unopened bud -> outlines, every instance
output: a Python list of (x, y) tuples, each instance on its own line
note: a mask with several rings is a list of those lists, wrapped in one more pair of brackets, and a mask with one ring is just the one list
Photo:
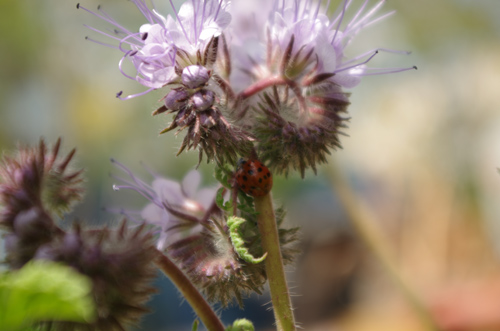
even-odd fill
[(18, 247), (19, 241), (19, 237), (13, 233), (10, 233), (6, 235), (4, 239), (5, 251), (8, 253), (15, 252)]
[(57, 255), (55, 251), (51, 246), (50, 244), (46, 244), (38, 248), (35, 254), (34, 259), (41, 260), (47, 260), (56, 261), (57, 259)]
[(175, 89), (170, 91), (167, 95), (165, 99), (165, 105), (168, 109), (173, 111), (177, 111), (184, 107), (186, 105), (188, 98), (189, 94), (184, 90), (179, 90)]
[(203, 111), (209, 108), (213, 105), (214, 101), (214, 94), (212, 91), (208, 90), (203, 90), (194, 94), (191, 99), (193, 103), (194, 108), (198, 111)]
[(64, 236), (63, 241), (63, 252), (62, 252), (66, 258), (70, 258), (78, 255), (82, 248), (82, 244), (81, 239), (79, 235), (75, 233), (68, 233)]
[(43, 236), (46, 232), (51, 230), (50, 227), (50, 222), (47, 218), (39, 209), (35, 208), (30, 209), (19, 213), (16, 217), (14, 221), (14, 231), (18, 236), (27, 238), (36, 237), (41, 235)]
[(200, 121), (201, 125), (205, 128), (210, 128), (216, 125), (216, 123), (213, 117), (208, 114), (204, 113), (203, 112), (200, 116)]
[(181, 77), (183, 84), (189, 88), (193, 89), (202, 86), (206, 84), (210, 78), (210, 71), (204, 67), (199, 65), (192, 65), (183, 69)]

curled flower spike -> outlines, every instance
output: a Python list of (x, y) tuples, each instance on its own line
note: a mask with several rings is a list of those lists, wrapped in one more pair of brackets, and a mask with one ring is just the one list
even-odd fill
[[(144, 0), (132, 0), (148, 22), (140, 27), (139, 31), (131, 31), (116, 21), (99, 6), (96, 13), (78, 4), (77, 7), (86, 11), (109, 23), (113, 29), (113, 34), (85, 25), (90, 29), (115, 41), (116, 44), (108, 44), (93, 39), (87, 38), (100, 44), (118, 49), (125, 54), (119, 63), (120, 71), (127, 77), (137, 81), (150, 89), (142, 93), (123, 97), (121, 93), (117, 96), (122, 99), (132, 98), (162, 87), (179, 79), (176, 67), (183, 68), (188, 65), (195, 64), (201, 60), (200, 53), (210, 53), (212, 40), (220, 35), (229, 24), (232, 16), (228, 13), (229, 1), (223, 0), (206, 0), (186, 1), (177, 11), (172, 1), (169, 1), (175, 16), (163, 16), (154, 9), (150, 9)], [(136, 71), (135, 77), (128, 74), (121, 68), (125, 60), (130, 60), (135, 67)]]
[(230, 163), (235, 164), (239, 154), (244, 155), (251, 151), (253, 139), (244, 130), (230, 122), (222, 112), (225, 107), (222, 101), (214, 91), (221, 92), (216, 86), (213, 90), (207, 85), (210, 79), (211, 72), (201, 65), (192, 65), (187, 67), (182, 72), (181, 77), (182, 85), (171, 90), (165, 98), (165, 106), (155, 111), (154, 115), (162, 113), (175, 113), (174, 118), (170, 125), (161, 132), (162, 134), (179, 127), (178, 133), (185, 129), (187, 131), (177, 155), (184, 150), (199, 149), (199, 164), (205, 154), (208, 162), (214, 160), (221, 164)]

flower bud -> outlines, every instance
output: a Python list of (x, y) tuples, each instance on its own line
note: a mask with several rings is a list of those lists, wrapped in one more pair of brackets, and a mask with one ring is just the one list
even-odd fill
[(181, 77), (183, 84), (189, 88), (193, 89), (202, 86), (206, 84), (210, 78), (210, 71), (204, 67), (199, 65), (192, 65), (183, 69)]
[(18, 247), (19, 243), (19, 237), (13, 233), (10, 233), (6, 235), (4, 239), (4, 243), (5, 251), (8, 253), (15, 251)]
[(195, 110), (199, 111), (203, 111), (207, 109), (213, 105), (214, 101), (214, 94), (212, 91), (208, 90), (202, 90), (198, 92), (197, 92), (193, 95), (191, 99), (193, 103)]
[(76, 233), (68, 233), (64, 236), (63, 241), (63, 245), (64, 249), (63, 253), (66, 259), (70, 259), (73, 257), (78, 255), (82, 247), (82, 241), (80, 236)]
[(47, 219), (47, 216), (42, 213), (39, 209), (35, 208), (28, 209), (30, 210), (20, 212), (16, 217), (14, 221), (14, 231), (17, 235), (21, 237), (28, 238), (38, 237), (42, 233), (50, 231), (52, 223), (50, 219)]
[(187, 103), (188, 98), (189, 94), (184, 90), (180, 89), (172, 89), (167, 95), (165, 99), (165, 105), (169, 110), (173, 111), (177, 111), (184, 107)]
[(57, 253), (58, 253), (52, 246), (51, 244), (47, 244), (40, 246), (37, 250), (33, 258), (37, 260), (45, 260), (56, 261), (58, 257)]
[(202, 126), (208, 129), (216, 125), (217, 124), (214, 118), (208, 114), (204, 113), (200, 114), (200, 122)]

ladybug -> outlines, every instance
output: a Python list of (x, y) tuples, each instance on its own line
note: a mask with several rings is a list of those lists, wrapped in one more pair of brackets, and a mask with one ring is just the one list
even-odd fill
[(246, 194), (255, 197), (265, 196), (271, 189), (273, 184), (272, 175), (268, 168), (258, 160), (252, 159), (248, 160), (240, 159), (237, 170), (235, 174), (236, 182), (239, 188)]

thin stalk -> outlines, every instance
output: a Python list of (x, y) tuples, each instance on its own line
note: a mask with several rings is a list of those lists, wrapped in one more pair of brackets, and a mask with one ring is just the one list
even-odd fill
[(201, 321), (209, 331), (225, 331), (224, 325), (208, 303), (183, 272), (165, 255), (158, 250), (158, 257), (156, 260), (156, 264), (160, 269), (174, 284), (192, 308)]
[(415, 312), (427, 330), (432, 331), (438, 331), (440, 330), (430, 313), (414, 290), (408, 284), (395, 265), (394, 260), (393, 253), (387, 244), (387, 241), (381, 231), (376, 225), (377, 223), (373, 215), (368, 208), (361, 200), (357, 199), (355, 194), (336, 164), (330, 163), (329, 167), (325, 167), (332, 186), (340, 199), (348, 216), (359, 236), (370, 250), (375, 257), (381, 264), (391, 279), (396, 285)]
[(276, 77), (272, 76), (258, 81), (241, 92), (238, 96), (241, 99), (245, 99), (250, 97), (264, 90), (269, 87), (274, 86), (287, 85), (288, 83), (286, 79), (282, 77)]
[(280, 247), (278, 231), (272, 201), (271, 193), (261, 197), (255, 197), (254, 201), (256, 210), (258, 213), (258, 223), (263, 250), (268, 254), (265, 260), (266, 273), (268, 278), (272, 302), (276, 323), (277, 331), (292, 331), (296, 330), (290, 295), (286, 281), (282, 257)]

